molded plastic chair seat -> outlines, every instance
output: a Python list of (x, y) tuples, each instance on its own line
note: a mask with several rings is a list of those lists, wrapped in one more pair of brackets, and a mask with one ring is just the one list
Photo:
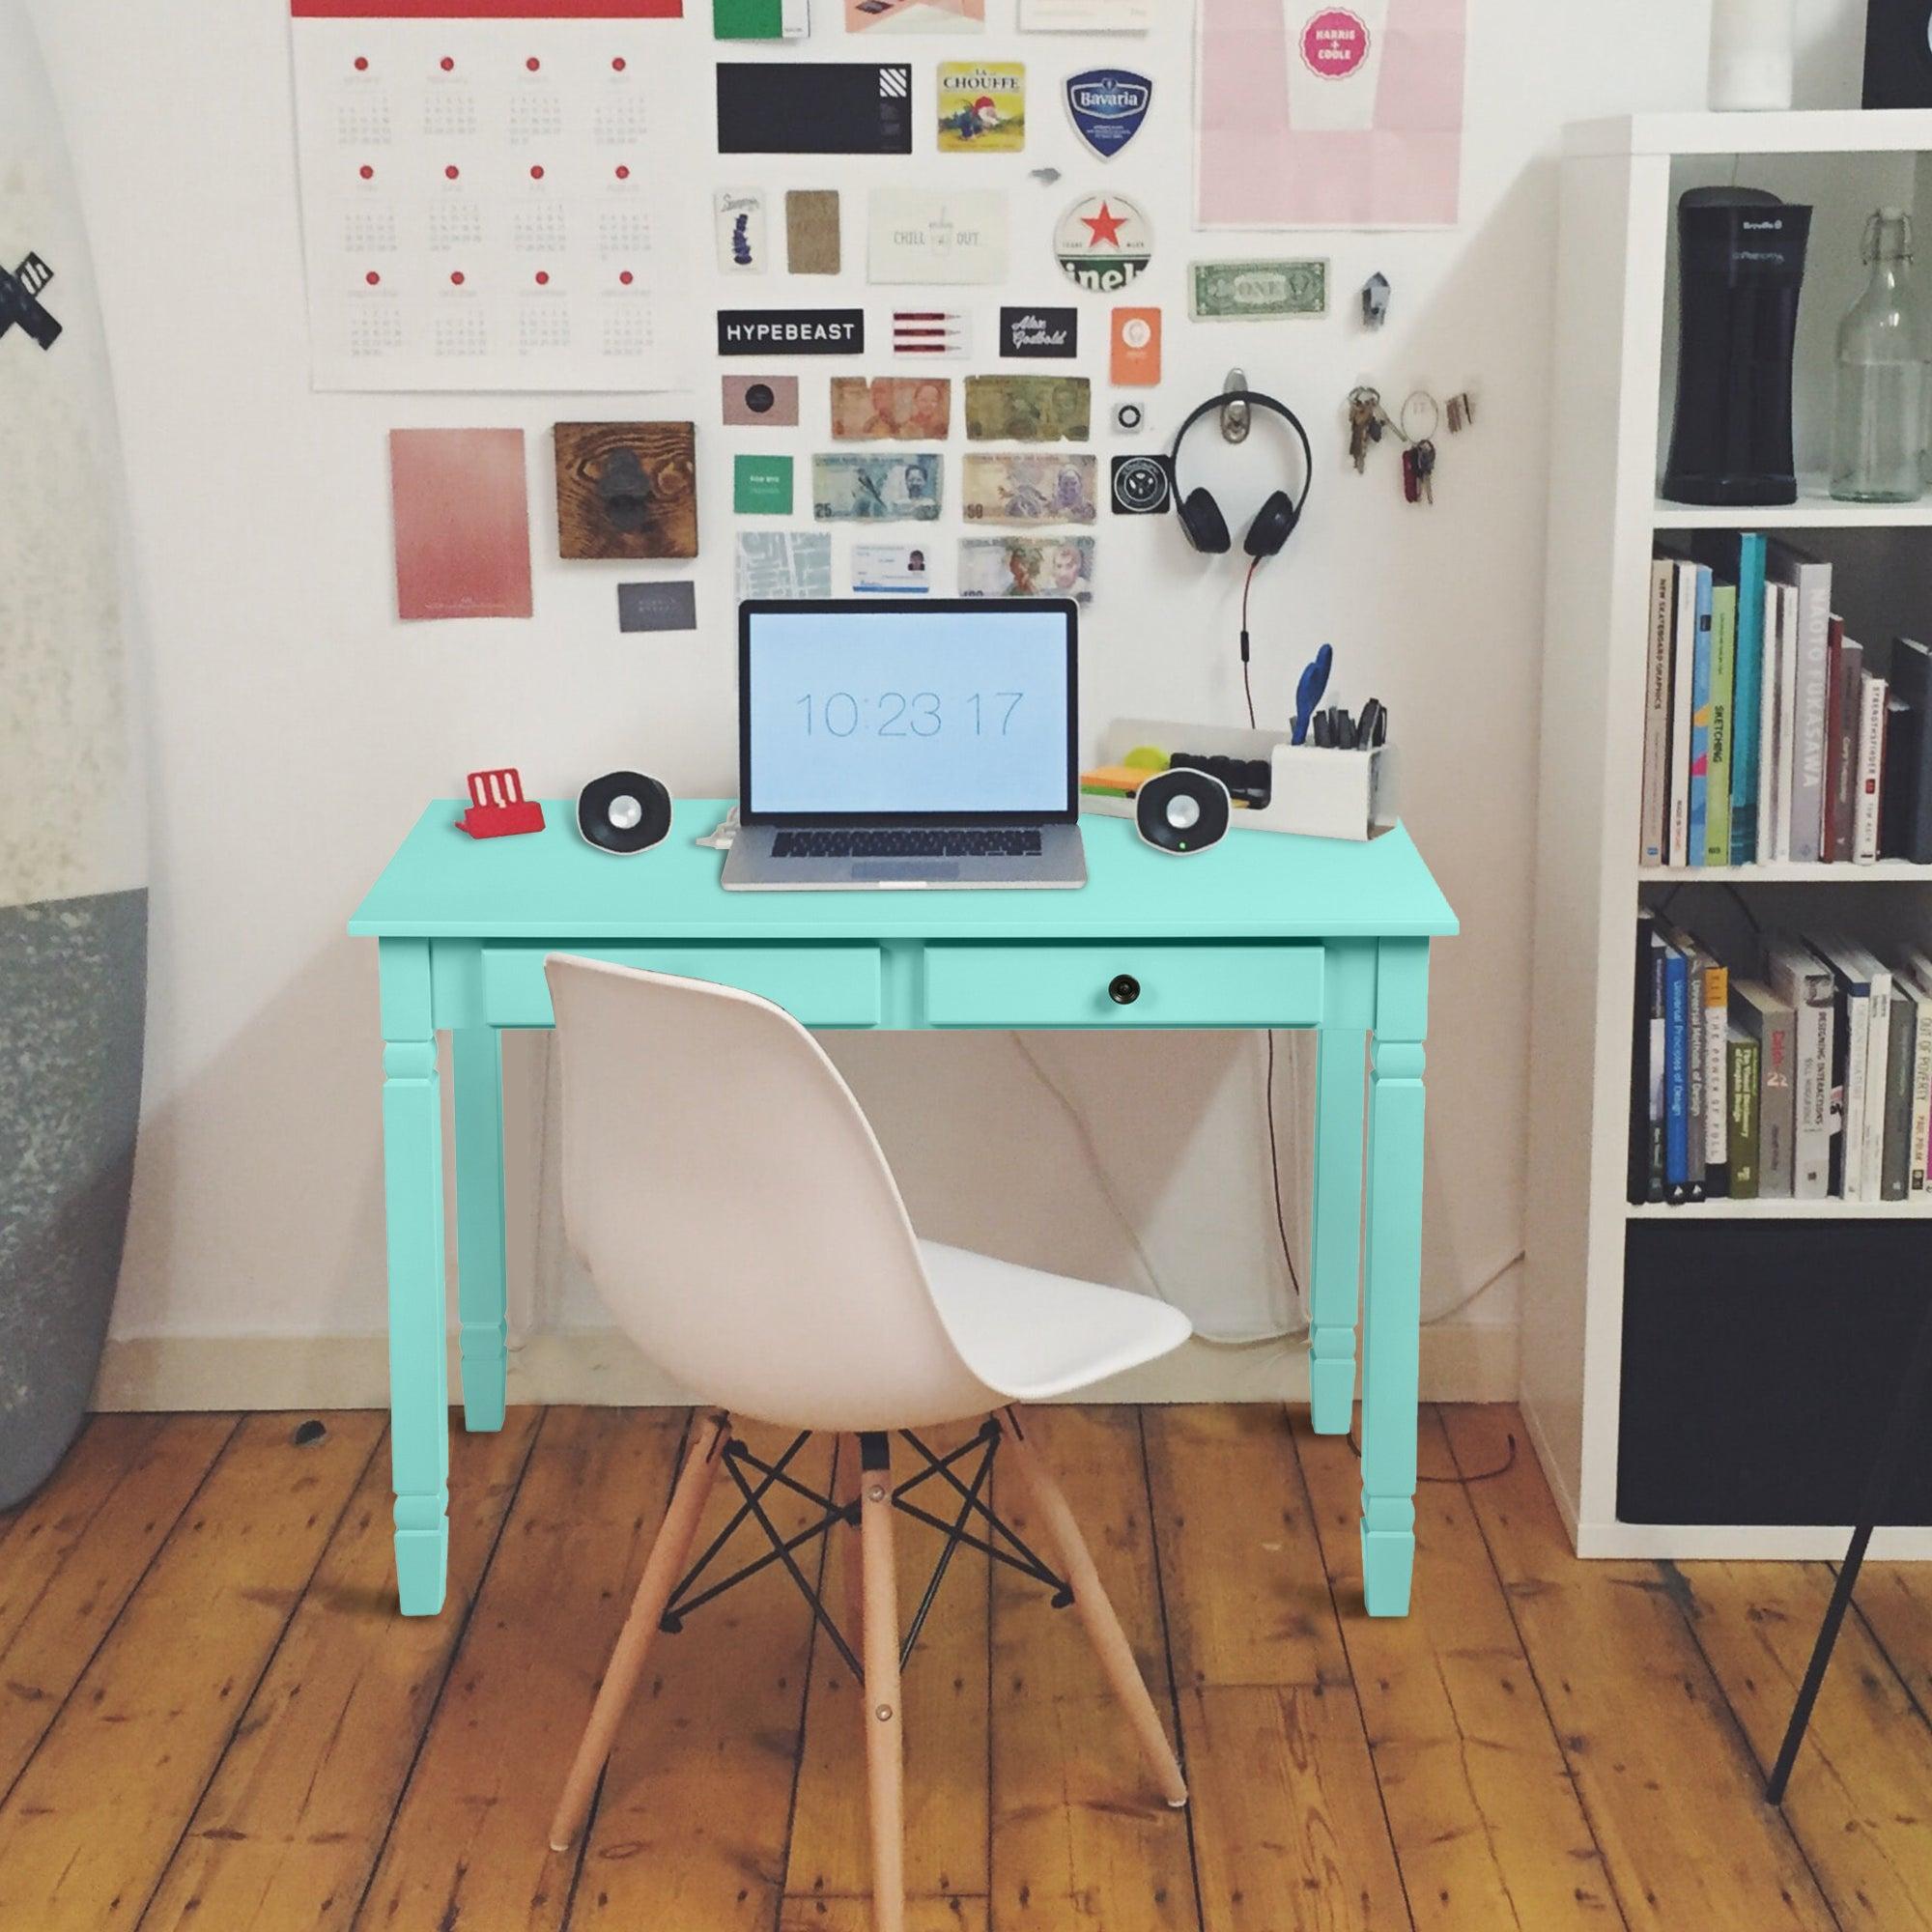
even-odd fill
[[(879, 1145), (850, 1090), (811, 1036), (778, 1006), (737, 989), (556, 954), (545, 964), (562, 1055), (564, 1214), (567, 1236), (618, 1321), (649, 1358), (717, 1409), (695, 1422), (676, 1487), (558, 1803), (551, 1843), (561, 1852), (581, 1830), (621, 1717), (659, 1628), (677, 1628), (680, 1580), (717, 1474), (726, 1468), (796, 1584), (812, 1595), (791, 1546), (848, 1525), (859, 1531), (848, 1558), (848, 1622), (863, 1648), (876, 1932), (904, 1932), (898, 1603), (892, 1554), (895, 1513), (947, 1525), (894, 1488), (890, 1435), (997, 1412), (970, 1485), (950, 1468), (936, 1471), (965, 1501), (929, 1585), (921, 1620), (962, 1540), (1002, 1554), (1075, 1607), (1168, 1804), (1185, 1804), (1185, 1777), (1070, 1511), (1012, 1404), (1066, 1395), (1177, 1349), (1191, 1333), (1185, 1317), (1157, 1300), (917, 1239)], [(836, 1496), (823, 1496), (778, 1466), (753, 1465), (825, 1514), (786, 1545), (757, 1504), (732, 1415), (840, 1435)], [(991, 1501), (995, 1451), (1033, 1509), (1023, 1543)], [(828, 1635), (857, 1671), (859, 1650), (829, 1621)]]
[(1065, 1395), (1165, 1355), (1188, 1340), (1192, 1324), (1179, 1310), (1147, 1296), (1010, 1263), (923, 1238), (918, 1244), (928, 1286), (953, 1343), (976, 1377), (1009, 1400), (1045, 1401)]

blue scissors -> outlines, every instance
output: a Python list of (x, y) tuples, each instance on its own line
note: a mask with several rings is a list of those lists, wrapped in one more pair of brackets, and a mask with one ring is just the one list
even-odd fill
[(1333, 660), (1332, 645), (1324, 642), (1303, 671), (1297, 685), (1292, 742), (1298, 747), (1306, 742), (1310, 722), (1328, 685)]

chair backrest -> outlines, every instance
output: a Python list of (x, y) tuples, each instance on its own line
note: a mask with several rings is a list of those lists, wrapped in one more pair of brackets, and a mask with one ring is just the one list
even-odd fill
[(778, 1006), (739, 990), (571, 956), (551, 955), (546, 967), (562, 1056), (563, 1191), (566, 1235), (617, 1319), (647, 1355), (699, 1399), (750, 1417), (818, 1429), (892, 1427), (895, 1416), (959, 1414), (958, 1391), (977, 1387), (936, 1310), (901, 1198), (869, 1124), (844, 1081), (809, 1033)]

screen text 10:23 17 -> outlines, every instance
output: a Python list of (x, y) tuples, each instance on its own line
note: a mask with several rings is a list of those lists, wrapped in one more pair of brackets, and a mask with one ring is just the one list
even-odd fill
[[(804, 734), (846, 738), (861, 733), (882, 737), (935, 738), (947, 728), (950, 713), (940, 695), (928, 690), (906, 694), (890, 690), (866, 699), (846, 691), (802, 695), (795, 702), (802, 713)], [(1007, 737), (1024, 694), (1015, 690), (971, 694), (952, 701), (951, 715), (955, 729), (968, 729), (976, 737)]]

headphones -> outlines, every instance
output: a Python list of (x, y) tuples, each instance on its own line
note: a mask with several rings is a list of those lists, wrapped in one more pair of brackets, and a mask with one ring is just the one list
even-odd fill
[(1296, 414), (1279, 400), (1255, 390), (1233, 390), (1214, 395), (1195, 408), (1178, 428), (1168, 462), (1173, 474), (1176, 513), (1189, 544), (1200, 554), (1224, 554), (1233, 548), (1228, 523), (1213, 494), (1204, 486), (1184, 493), (1179, 479), (1178, 462), (1182, 442), (1193, 426), (1208, 414), (1236, 401), (1270, 412), (1288, 424), (1300, 443), (1304, 467), (1300, 496), (1293, 498), (1285, 489), (1277, 489), (1264, 501), (1249, 526), (1242, 546), (1246, 554), (1257, 561), (1280, 553), (1300, 520), (1312, 479), (1312, 451), (1306, 431)]

